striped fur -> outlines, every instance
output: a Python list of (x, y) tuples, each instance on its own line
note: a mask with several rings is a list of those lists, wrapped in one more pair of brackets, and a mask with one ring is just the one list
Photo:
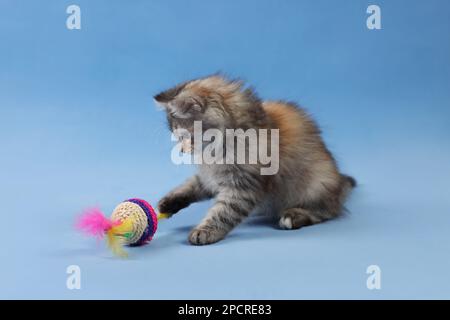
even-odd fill
[(242, 82), (229, 80), (219, 75), (212, 76), (186, 82), (155, 96), (156, 102), (164, 107), (167, 112), (168, 123), (171, 130), (182, 128), (191, 132), (193, 128), (193, 121), (201, 120), (204, 128), (216, 128), (225, 133), (225, 129), (279, 129), (280, 138), (279, 147), (279, 170), (276, 175), (264, 176), (260, 174), (261, 164), (227, 164), (199, 165), (199, 173), (164, 197), (158, 204), (159, 211), (174, 214), (194, 202), (215, 197), (215, 202), (199, 225), (193, 229), (189, 236), (189, 240), (192, 244), (201, 245), (213, 243), (222, 239), (254, 210), (265, 210), (276, 216), (282, 229), (295, 229), (334, 218), (342, 212), (343, 204), (348, 193), (357, 184), (353, 178), (339, 173), (336, 162), (326, 147), (320, 135), (320, 131), (314, 121), (297, 104), (278, 101), (261, 101), (251, 89), (244, 86)]

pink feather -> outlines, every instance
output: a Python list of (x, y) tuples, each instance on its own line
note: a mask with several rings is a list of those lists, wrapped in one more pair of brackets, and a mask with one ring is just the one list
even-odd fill
[(84, 211), (82, 215), (78, 219), (76, 225), (77, 229), (87, 234), (98, 238), (102, 238), (108, 230), (112, 227), (116, 225), (116, 223), (105, 217), (101, 210), (97, 208), (91, 208)]

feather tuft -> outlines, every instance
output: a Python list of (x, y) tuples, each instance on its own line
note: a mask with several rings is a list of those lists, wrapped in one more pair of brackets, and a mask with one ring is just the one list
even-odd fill
[(127, 252), (123, 248), (126, 243), (126, 240), (132, 236), (133, 228), (133, 221), (130, 219), (126, 219), (122, 221), (115, 225), (107, 231), (107, 241), (108, 245), (112, 252), (116, 255), (124, 258), (128, 256)]
[(112, 228), (117, 224), (104, 216), (100, 209), (96, 208), (91, 208), (84, 211), (82, 215), (78, 219), (76, 225), (77, 229), (89, 235), (94, 237), (101, 238)]

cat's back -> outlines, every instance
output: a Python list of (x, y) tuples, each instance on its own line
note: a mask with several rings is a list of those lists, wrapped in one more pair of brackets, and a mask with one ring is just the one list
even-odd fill
[[(263, 107), (272, 124), (272, 128), (279, 129), (279, 153), (280, 161), (279, 184), (281, 189), (285, 191), (284, 199), (288, 202), (302, 201), (306, 198), (299, 199), (297, 190), (303, 190), (303, 196), (310, 199), (315, 197), (324, 191), (324, 185), (332, 189), (339, 185), (341, 180), (334, 159), (322, 140), (319, 129), (313, 120), (303, 109), (292, 103), (278, 102), (264, 102)], [(291, 177), (297, 177), (298, 179), (291, 179)], [(296, 190), (292, 194), (290, 190)]]
[(272, 127), (279, 130), (280, 142), (280, 151), (290, 152), (300, 152), (299, 147), (308, 145), (312, 147), (317, 143), (320, 144), (320, 131), (315, 123), (309, 115), (299, 106), (293, 103), (278, 101), (265, 101), (262, 105), (267, 115), (271, 121)]

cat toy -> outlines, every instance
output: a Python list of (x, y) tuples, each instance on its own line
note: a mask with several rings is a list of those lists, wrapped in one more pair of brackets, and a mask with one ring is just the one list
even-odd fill
[(85, 211), (79, 218), (76, 224), (77, 229), (91, 236), (101, 239), (105, 236), (108, 246), (114, 254), (123, 257), (127, 257), (127, 253), (124, 249), (124, 245), (133, 246), (141, 246), (146, 244), (151, 241), (157, 229), (158, 224), (158, 220), (169, 218), (168, 214), (161, 213), (157, 215), (153, 208), (147, 201), (135, 198), (124, 201), (117, 206), (112, 213), (109, 219), (97, 208), (92, 208)]

